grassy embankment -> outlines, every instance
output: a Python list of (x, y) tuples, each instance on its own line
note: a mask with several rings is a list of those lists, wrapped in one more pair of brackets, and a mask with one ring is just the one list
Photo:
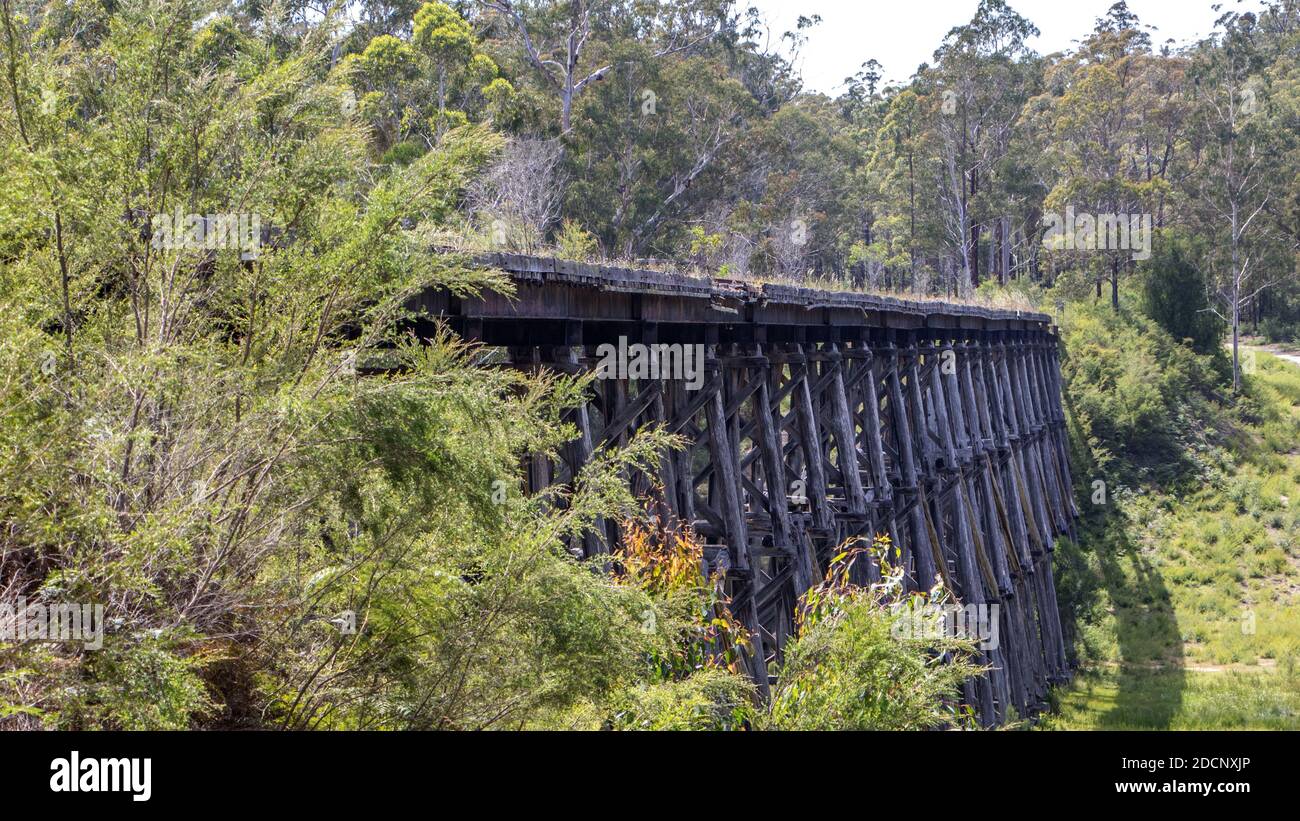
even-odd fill
[(1050, 729), (1300, 729), (1300, 460), (1300, 367), (1259, 351), (1242, 397), (1230, 399), (1221, 358), (1194, 356), (1139, 318), (1110, 319), (1098, 311), (1085, 311), (1066, 326), (1066, 375), (1077, 484), (1085, 515), (1079, 544), (1062, 543), (1056, 557), (1063, 613), (1076, 638), (1080, 671), (1074, 683), (1056, 693), (1059, 711), (1041, 723)]

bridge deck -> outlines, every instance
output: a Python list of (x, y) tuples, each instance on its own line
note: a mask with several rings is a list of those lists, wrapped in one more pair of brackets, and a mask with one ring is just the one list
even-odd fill
[[(1039, 313), (839, 291), (820, 290), (783, 284), (694, 277), (678, 274), (572, 262), (558, 259), (495, 253), (475, 258), (478, 264), (508, 272), (516, 287), (513, 295), (490, 293), (464, 301), (444, 292), (429, 291), (418, 300), (419, 309), (450, 319), (458, 331), (498, 344), (583, 344), (582, 324), (627, 325), (620, 331), (636, 342), (648, 332), (661, 342), (814, 342), (867, 340), (873, 330), (1045, 331), (1051, 327), (1051, 317)], [(613, 329), (603, 327), (588, 335), (604, 340)]]

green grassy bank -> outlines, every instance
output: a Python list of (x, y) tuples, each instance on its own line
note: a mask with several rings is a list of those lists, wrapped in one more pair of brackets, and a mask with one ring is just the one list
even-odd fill
[(1199, 357), (1138, 318), (1087, 310), (1066, 324), (1066, 399), (1071, 416), (1074, 468), (1084, 515), (1078, 543), (1062, 542), (1056, 557), (1063, 615), (1074, 638), (1080, 672), (1075, 681), (1055, 694), (1058, 710), (1039, 726), (1057, 729), (1300, 729), (1300, 607), (1300, 368), (1263, 352), (1254, 353), (1243, 396), (1232, 397), (1225, 381), (1222, 356)]

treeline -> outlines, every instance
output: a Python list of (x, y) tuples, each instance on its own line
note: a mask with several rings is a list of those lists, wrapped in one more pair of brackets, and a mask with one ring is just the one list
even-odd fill
[(618, 2), (484, 0), (451, 4), (438, 34), (408, 6), (359, 5), (360, 19), (343, 48), (376, 133), (374, 149), (393, 160), (417, 155), (435, 143), (442, 122), (489, 119), (516, 141), (474, 206), (486, 239), (529, 248), (579, 228), (593, 235), (606, 257), (672, 259), (725, 275), (827, 278), (865, 286), (962, 296), (985, 282), (1055, 283), (1066, 274), (1074, 293), (1119, 301), (1120, 286), (1152, 252), (1152, 232), (1182, 231), (1209, 307), (1231, 324), (1238, 314), (1276, 334), (1288, 334), (1298, 318), (1293, 262), (1300, 233), (1296, 183), (1300, 10), (1294, 0), (1272, 2), (1261, 15), (1224, 12), (1211, 38), (1186, 48), (1162, 41), (1120, 1), (1066, 54), (1038, 55), (1027, 46), (1035, 25), (1002, 0), (983, 0), (969, 23), (955, 27), (905, 85), (889, 85), (871, 56), (836, 99), (805, 92), (791, 64), (818, 18), (800, 18), (798, 30), (775, 37), (752, 10), (725, 0)]
[[(982, 0), (970, 22), (953, 28), (905, 85), (890, 85), (870, 56), (836, 99), (805, 91), (792, 65), (818, 17), (801, 17), (796, 31), (778, 34), (736, 0), (456, 0), (450, 3), (351, 2), (322, 11), (313, 5), (241, 3), (202, 20), (202, 58), (211, 70), (230, 68), (250, 43), (273, 34), (283, 45), (314, 29), (334, 74), (349, 87), (344, 104), (369, 128), (367, 148), (383, 166), (403, 166), (431, 150), (448, 131), (466, 123), (487, 123), (510, 138), (506, 151), (468, 195), (466, 219), (453, 232), (456, 240), (524, 251), (551, 246), (615, 259), (662, 259), (729, 276), (819, 278), (869, 287), (963, 296), (984, 283), (1066, 283), (1065, 294), (1118, 300), (1122, 282), (1139, 271), (1159, 238), (1176, 229), (1205, 299), (1201, 307), (1275, 336), (1293, 335), (1300, 313), (1294, 270), (1300, 223), (1297, 207), (1300, 4), (1276, 0), (1261, 14), (1224, 12), (1211, 38), (1187, 48), (1163, 41), (1120, 1), (1069, 52), (1040, 56), (1027, 45), (1038, 29), (1003, 0)], [(112, 6), (55, 4), (40, 36), (85, 39)]]

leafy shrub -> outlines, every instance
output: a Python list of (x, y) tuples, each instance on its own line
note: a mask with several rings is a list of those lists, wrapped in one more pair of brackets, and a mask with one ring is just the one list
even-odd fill
[(69, 700), (69, 708), (59, 717), (61, 725), (91, 728), (119, 728), (127, 730), (182, 730), (209, 716), (214, 708), (201, 674), (205, 664), (212, 660), (204, 654), (186, 653), (173, 642), (138, 635), (126, 640), (106, 644), (105, 651), (89, 654), (85, 670), (88, 681), (79, 686), (84, 692), (81, 698)]
[[(619, 517), (636, 504), (621, 477), (657, 458), (669, 441), (655, 433), (594, 458), (574, 483), (532, 500), (518, 493), (524, 454), (556, 452), (577, 434), (566, 420), (590, 387), (582, 379), (530, 375), (474, 366), (482, 352), (437, 331), (418, 341), (402, 331), (410, 295), (439, 286), (463, 295), (509, 284), (458, 256), (428, 253), (428, 235), (452, 224), (471, 178), (501, 149), (503, 139), (479, 124), (448, 133), (429, 151), (395, 148), (384, 165), (373, 163), (368, 125), (336, 111), (341, 89), (324, 71), (312, 42), (266, 53), (256, 77), (206, 68), (187, 33), (205, 10), (183, 6), (126, 8), (112, 16), (112, 38), (86, 46), (85, 65), (115, 65), (118, 70), (71, 84), (79, 117), (43, 109), (38, 78), (59, 62), (59, 49), (21, 50), (14, 104), (31, 115), (25, 141), (2, 140), (8, 190), (0, 209), (0, 332), (0, 604), (20, 597), (102, 604), (110, 629), (99, 652), (71, 645), (0, 644), (0, 688), (0, 721), (71, 728), (281, 727), (286, 728), (486, 728), (523, 725), (542, 713), (609, 697), (639, 679), (656, 644), (639, 626), (650, 599), (574, 558), (567, 549), (598, 517)], [(292, 226), (292, 241), (262, 247), (248, 264), (235, 249), (168, 248), (149, 241), (149, 216), (123, 212), (123, 201), (149, 206), (180, 202), (200, 214), (248, 211), (265, 225)], [(411, 49), (391, 37), (366, 54), (401, 62)], [(173, 65), (170, 96), (154, 80), (153, 64)], [(62, 248), (43, 226), (61, 213)], [(381, 375), (358, 378), (370, 357), (382, 359)], [(178, 277), (173, 283), (142, 272), (164, 270)]]
[(1204, 253), (1186, 234), (1163, 230), (1156, 238), (1151, 259), (1144, 263), (1144, 311), (1176, 341), (1186, 340), (1197, 354), (1211, 354), (1219, 348), (1226, 325), (1209, 308), (1205, 278), (1196, 261), (1205, 257)]
[(1116, 314), (1109, 307), (1085, 303), (1072, 306), (1066, 327), (1062, 373), (1067, 404), (1086, 450), (1102, 469), (1113, 467), (1121, 471), (1160, 463), (1175, 464), (1180, 455), (1180, 438), (1192, 432), (1187, 420), (1214, 416), (1204, 407), (1224, 382), (1222, 356), (1200, 356), (1174, 340), (1148, 318), (1126, 312)]
[[(979, 671), (970, 661), (973, 647), (967, 640), (955, 638), (933, 639), (896, 633), (895, 623), (903, 617), (901, 575), (886, 568), (883, 583), (861, 588), (848, 582), (853, 563), (866, 554), (856, 549), (841, 554), (833, 562), (826, 580), (802, 597), (796, 637), (788, 643), (767, 720), (771, 727), (784, 730), (906, 730), (931, 729), (950, 723), (954, 717), (948, 706), (961, 684)], [(945, 592), (938, 587), (927, 596), (915, 597), (912, 604), (943, 605), (947, 600)]]
[(667, 522), (650, 512), (642, 520), (632, 519), (622, 523), (623, 542), (617, 556), (617, 579), (647, 595), (653, 608), (642, 614), (642, 629), (660, 639), (650, 658), (650, 681), (680, 679), (702, 669), (724, 668), (739, 675), (744, 671), (740, 655), (752, 647), (747, 632), (730, 610), (721, 574), (705, 577), (703, 544), (691, 529), (679, 523)]
[(684, 679), (645, 684), (628, 689), (616, 703), (609, 727), (621, 730), (690, 730), (721, 731), (747, 729), (755, 725), (758, 713), (756, 688), (747, 679), (721, 669), (706, 669)]
[(563, 259), (582, 261), (586, 261), (595, 257), (599, 250), (599, 243), (596, 238), (576, 221), (569, 219), (564, 219), (556, 236), (556, 253)]
[(421, 145), (412, 141), (406, 141), (397, 144), (388, 149), (380, 159), (380, 164), (401, 167), (407, 167), (425, 153), (426, 149)]

